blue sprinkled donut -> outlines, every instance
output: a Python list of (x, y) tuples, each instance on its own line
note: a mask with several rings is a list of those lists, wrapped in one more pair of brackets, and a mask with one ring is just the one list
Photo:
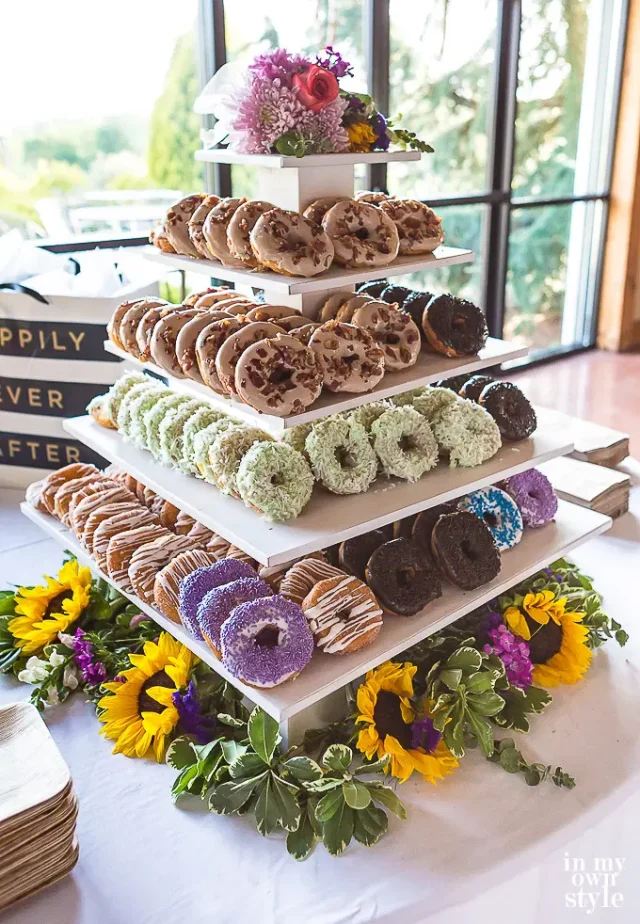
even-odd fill
[(460, 509), (467, 510), (475, 514), (487, 524), (500, 551), (508, 550), (518, 544), (522, 538), (523, 528), (522, 516), (516, 503), (507, 493), (498, 488), (491, 486), (476, 491), (462, 499), (459, 505)]

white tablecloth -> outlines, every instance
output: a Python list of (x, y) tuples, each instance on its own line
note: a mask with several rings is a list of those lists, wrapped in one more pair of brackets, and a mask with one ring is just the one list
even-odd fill
[[(454, 775), (437, 787), (411, 780), (399, 792), (410, 813), (406, 823), (391, 817), (390, 832), (373, 850), (354, 844), (341, 859), (332, 859), (321, 847), (302, 865), (289, 858), (279, 837), (262, 839), (245, 819), (219, 817), (202, 812), (198, 804), (187, 811), (174, 807), (168, 794), (175, 773), (168, 767), (111, 755), (109, 743), (101, 739), (90, 707), (79, 699), (46, 713), (46, 721), (71, 770), (80, 802), (79, 828), (80, 860), (71, 877), (5, 915), (2, 924), (197, 924), (201, 922), (275, 924), (360, 924), (364, 922), (428, 922), (432, 924), (503, 924), (559, 924), (580, 919), (628, 924), (640, 921), (640, 590), (640, 487), (635, 488), (632, 513), (617, 522), (612, 532), (591, 542), (572, 557), (596, 578), (608, 608), (632, 632), (631, 642), (622, 651), (614, 641), (597, 656), (587, 681), (556, 692), (554, 702), (521, 745), (528, 757), (563, 767), (579, 781), (573, 792), (557, 790), (551, 783), (533, 789), (472, 753)], [(13, 510), (18, 493), (6, 491), (0, 521), (0, 587), (12, 582), (32, 582), (59, 566), (60, 550)], [(598, 904), (594, 913), (567, 906), (579, 889), (566, 867), (570, 858), (579, 858), (591, 872), (598, 857), (622, 860), (622, 872), (612, 892), (622, 893), (621, 907), (602, 909), (602, 885), (584, 886)], [(28, 687), (0, 677), (0, 704), (28, 697)]]

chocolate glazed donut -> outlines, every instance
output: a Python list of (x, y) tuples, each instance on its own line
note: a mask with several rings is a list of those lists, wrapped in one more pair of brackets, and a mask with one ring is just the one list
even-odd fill
[(412, 530), (412, 538), (423, 550), (426, 555), (432, 560), (431, 539), (433, 529), (440, 516), (457, 511), (457, 502), (449, 501), (423, 511), (416, 517)]
[(510, 441), (518, 441), (526, 438), (534, 432), (537, 426), (537, 419), (535, 411), (521, 390), (513, 383), (500, 381), (489, 384), (482, 391), (479, 398), (479, 403), (494, 419), (503, 438)]
[(453, 297), (450, 293), (433, 297), (424, 310), (422, 321), (422, 326), (428, 342), (435, 351), (451, 357), (477, 354), (485, 344), (488, 336), (488, 331), (485, 318), (480, 308), (468, 300)]
[(429, 561), (416, 543), (408, 539), (400, 538), (384, 543), (378, 547), (369, 560), (366, 570), (367, 582), (387, 612), (396, 615), (413, 616), (442, 594), (442, 587), (440, 577), (429, 565)]
[(461, 510), (440, 516), (433, 529), (431, 539), (432, 552), (443, 574), (457, 586), (464, 590), (472, 590), (490, 581), (499, 574), (501, 566), (500, 554), (488, 526), (475, 514)]
[(366, 567), (371, 556), (376, 549), (392, 537), (392, 526), (386, 526), (369, 532), (363, 535), (346, 540), (340, 544), (338, 553), (339, 559), (339, 565), (344, 571), (366, 582)]

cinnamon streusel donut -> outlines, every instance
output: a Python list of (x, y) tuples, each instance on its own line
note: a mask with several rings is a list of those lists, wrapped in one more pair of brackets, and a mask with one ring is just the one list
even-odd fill
[(285, 416), (300, 413), (317, 399), (322, 389), (323, 375), (314, 351), (293, 336), (280, 334), (272, 338), (261, 340), (244, 350), (237, 363), (235, 373), (235, 387), (240, 398), (256, 410), (276, 416)]
[(379, 207), (394, 224), (397, 229), (399, 237), (399, 254), (417, 254), (430, 253), (444, 242), (444, 233), (441, 226), (441, 221), (430, 208), (420, 201), (407, 199), (398, 200), (389, 199), (380, 203)]
[(246, 267), (259, 269), (260, 265), (252, 250), (250, 242), (250, 234), (259, 218), (267, 212), (275, 208), (274, 204), (259, 200), (249, 200), (241, 204), (234, 212), (227, 226), (227, 244), (231, 255), (242, 262)]
[(416, 363), (421, 351), (421, 341), (420, 330), (409, 316), (381, 301), (371, 300), (356, 309), (353, 315), (352, 323), (370, 333), (384, 354), (385, 371), (396, 371), (409, 368)]
[(244, 198), (225, 198), (212, 208), (206, 217), (203, 227), (203, 234), (207, 249), (214, 259), (219, 260), (225, 267), (244, 267), (244, 263), (233, 256), (229, 249), (227, 241), (227, 228), (235, 211), (247, 200)]
[(312, 335), (309, 344), (318, 358), (324, 381), (324, 386), (333, 392), (361, 393), (372, 390), (382, 379), (385, 369), (384, 352), (368, 332), (353, 325), (332, 320), (320, 326)]
[(164, 224), (164, 229), (166, 236), (176, 253), (199, 258), (201, 255), (194, 245), (189, 234), (189, 223), (192, 217), (205, 198), (205, 194), (196, 194), (187, 196), (171, 207), (167, 213)]
[(335, 204), (325, 215), (322, 226), (332, 242), (335, 253), (335, 262), (350, 267), (377, 267), (384, 266), (392, 262), (398, 254), (399, 241), (398, 232), (394, 223), (380, 208), (364, 203), (349, 200)]
[(274, 271), (285, 275), (310, 277), (322, 272), (330, 266), (334, 257), (334, 246), (323, 228), (296, 212), (275, 208), (261, 215), (251, 232), (250, 239), (252, 251), (260, 263)]

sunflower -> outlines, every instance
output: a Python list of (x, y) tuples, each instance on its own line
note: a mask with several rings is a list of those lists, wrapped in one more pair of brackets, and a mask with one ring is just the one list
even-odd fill
[(116, 742), (113, 753), (122, 753), (128, 757), (146, 757), (152, 750), (158, 762), (163, 761), (169, 737), (178, 724), (179, 714), (172, 696), (188, 685), (191, 673), (198, 659), (186, 648), (164, 631), (157, 642), (145, 642), (143, 654), (129, 656), (131, 668), (120, 673), (120, 679), (102, 684), (107, 693), (98, 703), (100, 721), (105, 724), (100, 733), (105, 737)]
[(410, 663), (387, 662), (379, 667), (368, 672), (357, 693), (358, 716), (356, 722), (367, 726), (360, 731), (356, 746), (369, 759), (390, 755), (390, 772), (403, 783), (410, 777), (414, 770), (422, 775), (425, 780), (434, 784), (457, 767), (458, 763), (445, 745), (440, 732), (435, 729), (430, 714), (417, 715), (410, 701), (413, 695), (413, 678), (418, 667)]
[(566, 597), (557, 599), (551, 591), (546, 590), (525, 595), (520, 607), (509, 606), (503, 615), (510, 630), (528, 642), (531, 660), (534, 665), (532, 677), (534, 683), (544, 687), (552, 687), (561, 684), (574, 684), (582, 678), (590, 666), (592, 653), (587, 644), (588, 630), (582, 623), (585, 614), (566, 611)]
[(349, 147), (352, 152), (369, 152), (377, 139), (376, 133), (372, 127), (368, 122), (356, 122), (347, 126), (347, 132), (349, 139)]
[(79, 618), (89, 603), (92, 578), (90, 568), (79, 565), (78, 560), (72, 559), (64, 564), (55, 579), (45, 575), (46, 585), (39, 585), (32, 588), (20, 587), (16, 595), (15, 618), (10, 621), (7, 628), (15, 640), (16, 647), (21, 648), (25, 654), (32, 654), (40, 651), (57, 638), (59, 632), (65, 632), (71, 624)]

